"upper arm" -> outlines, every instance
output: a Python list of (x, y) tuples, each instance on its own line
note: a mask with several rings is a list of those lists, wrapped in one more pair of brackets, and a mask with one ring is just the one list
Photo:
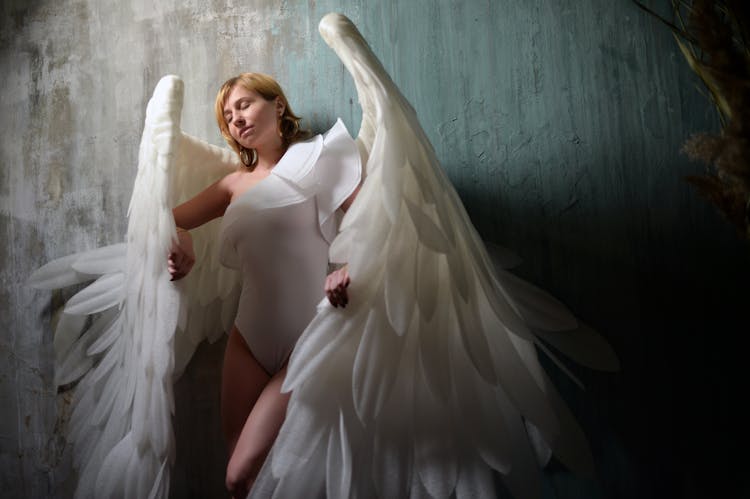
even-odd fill
[(191, 229), (199, 226), (223, 215), (231, 200), (231, 191), (228, 186), (231, 182), (232, 174), (224, 177), (208, 187), (192, 198), (173, 209), (173, 213), (176, 225), (186, 229)]

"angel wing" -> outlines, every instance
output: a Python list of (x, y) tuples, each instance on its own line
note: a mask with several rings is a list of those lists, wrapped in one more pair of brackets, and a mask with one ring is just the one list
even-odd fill
[(166, 76), (158, 83), (147, 109), (139, 156), (138, 168), (129, 209), (129, 222), (126, 242), (61, 258), (47, 264), (32, 275), (28, 284), (41, 289), (53, 289), (96, 280), (69, 299), (57, 323), (55, 339), (57, 385), (76, 383), (68, 436), (73, 445), (73, 463), (79, 474), (75, 497), (168, 498), (169, 480), (174, 451), (171, 417), (174, 411), (173, 385), (202, 339), (214, 339), (230, 328), (239, 292), (238, 276), (218, 263), (217, 225), (214, 221), (193, 232), (197, 263), (189, 276), (178, 283), (170, 282), (165, 259), (176, 233), (171, 208), (238, 166), (231, 153), (183, 133), (180, 126), (184, 83), (175, 76)]
[(500, 472), (514, 497), (540, 497), (539, 465), (553, 453), (573, 470), (590, 471), (594, 465), (584, 436), (547, 377), (538, 360), (537, 348), (555, 358), (545, 341), (581, 364), (600, 369), (617, 369), (617, 359), (607, 343), (595, 333), (579, 326), (574, 316), (554, 298), (505, 271), (496, 269), (437, 159), (412, 107), (403, 97), (351, 21), (341, 15), (329, 14), (320, 23), (320, 33), (353, 76), (364, 115), (357, 141), (366, 164), (366, 178), (331, 247), (331, 260), (348, 263), (351, 280), (349, 306), (338, 310), (323, 302), (317, 315), (297, 343), (289, 363), (284, 389), (293, 391), (285, 422), (251, 494), (255, 497), (313, 497), (316, 492), (329, 498), (369, 497), (495, 498), (492, 470)]

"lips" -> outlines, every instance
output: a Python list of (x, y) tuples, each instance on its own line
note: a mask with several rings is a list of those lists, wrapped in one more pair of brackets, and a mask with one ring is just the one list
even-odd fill
[(241, 138), (245, 138), (252, 132), (254, 127), (252, 126), (248, 126), (241, 129), (239, 134)]

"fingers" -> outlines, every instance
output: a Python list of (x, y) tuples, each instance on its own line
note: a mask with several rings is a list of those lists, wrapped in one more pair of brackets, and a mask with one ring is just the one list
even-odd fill
[(186, 275), (186, 272), (185, 272), (178, 267), (173, 264), (170, 263), (168, 266), (168, 271), (171, 277), (170, 280), (173, 281), (178, 280), (182, 278)]
[(187, 275), (191, 269), (195, 261), (188, 255), (180, 251), (171, 251), (168, 256), (168, 271), (171, 277), (171, 281), (179, 280)]
[(170, 280), (173, 281), (179, 280), (183, 278), (188, 274), (190, 270), (189, 268), (185, 270), (178, 269), (174, 269), (170, 268), (171, 269), (168, 269), (171, 276)]
[(184, 277), (184, 274), (181, 269), (181, 264), (183, 259), (181, 254), (177, 251), (178, 252), (170, 252), (168, 259), (168, 271), (170, 274), (173, 281)]
[(343, 309), (348, 303), (348, 298), (347, 293), (345, 288), (341, 287), (337, 287), (327, 293), (328, 298), (330, 303), (335, 307), (341, 306)]
[(325, 293), (330, 303), (335, 307), (341, 306), (343, 309), (348, 303), (348, 297), (347, 288), (350, 283), (350, 279), (346, 269), (340, 269), (327, 276), (325, 286)]

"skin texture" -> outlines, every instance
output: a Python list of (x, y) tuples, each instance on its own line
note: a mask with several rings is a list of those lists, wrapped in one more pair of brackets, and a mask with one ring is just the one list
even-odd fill
[[(232, 497), (243, 498), (247, 495), (283, 422), (290, 394), (280, 392), (286, 372), (286, 366), (272, 377), (256, 360), (237, 328), (233, 327), (228, 340), (223, 363), (221, 406), (223, 430), (230, 455), (226, 473), (226, 486)], [(285, 108), (279, 97), (268, 101), (256, 92), (237, 85), (229, 93), (224, 104), (224, 117), (231, 135), (242, 147), (255, 149), (258, 155), (257, 165), (252, 169), (243, 168), (224, 177), (173, 210), (178, 236), (168, 255), (168, 268), (173, 280), (181, 279), (189, 273), (196, 261), (189, 230), (223, 215), (232, 201), (269, 175), (287, 149), (279, 134), (279, 119)], [(331, 305), (344, 307), (348, 301), (346, 289), (349, 284), (348, 272), (345, 266), (328, 276), (323, 287)], [(357, 193), (358, 188), (342, 206), (344, 210), (348, 208)]]

